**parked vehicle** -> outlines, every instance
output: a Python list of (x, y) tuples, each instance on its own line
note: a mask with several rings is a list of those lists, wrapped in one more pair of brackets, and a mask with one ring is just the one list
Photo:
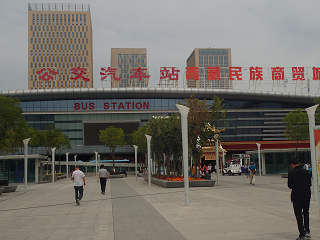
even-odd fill
[(235, 174), (239, 174), (239, 176), (240, 176), (242, 172), (241, 167), (241, 165), (239, 161), (229, 161), (231, 162), (226, 162), (222, 171), (222, 175), (228, 174), (230, 176)]

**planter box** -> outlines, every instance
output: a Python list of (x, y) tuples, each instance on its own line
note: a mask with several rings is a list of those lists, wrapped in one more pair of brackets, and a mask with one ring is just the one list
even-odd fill
[[(184, 186), (184, 181), (169, 181), (155, 178), (151, 178), (151, 183), (167, 188), (183, 188)], [(213, 187), (216, 181), (214, 180), (201, 180), (197, 181), (189, 181), (189, 187)]]
[[(52, 175), (47, 175), (46, 178), (47, 181), (51, 181), (52, 183)], [(57, 181), (57, 175), (54, 175), (54, 181)]]
[(288, 178), (288, 173), (283, 173), (281, 174), (280, 174), (282, 178)]
[(4, 189), (0, 187), (0, 196), (1, 194), (2, 193)]
[(11, 186), (10, 192), (12, 192), (16, 191), (17, 187), (17, 185), (15, 186)]

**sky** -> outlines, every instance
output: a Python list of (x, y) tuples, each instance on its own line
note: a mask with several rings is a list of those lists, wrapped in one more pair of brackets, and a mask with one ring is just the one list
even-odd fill
[[(100, 68), (110, 66), (111, 48), (147, 48), (147, 55), (150, 78), (149, 87), (157, 87), (160, 75), (160, 67), (176, 67), (180, 70), (179, 81), (179, 87), (184, 87), (183, 76), (185, 72), (186, 60), (195, 48), (231, 48), (232, 65), (242, 67), (258, 66), (268, 68), (277, 66), (290, 67), (294, 66), (313, 67), (320, 67), (320, 1), (316, 0), (302, 1), (296, 0), (172, 0), (88, 0), (84, 2), (70, 0), (62, 3), (79, 3), (90, 4), (93, 32), (93, 54), (94, 88), (102, 87), (100, 79)], [(0, 91), (27, 89), (27, 58), (28, 24), (27, 20), (28, 12), (28, 1), (20, 0), (3, 1), (0, 10)], [(248, 88), (248, 83), (237, 81), (235, 88)], [(320, 81), (311, 81), (316, 86), (310, 88), (317, 92)], [(54, 1), (41, 0), (30, 3), (54, 3)]]

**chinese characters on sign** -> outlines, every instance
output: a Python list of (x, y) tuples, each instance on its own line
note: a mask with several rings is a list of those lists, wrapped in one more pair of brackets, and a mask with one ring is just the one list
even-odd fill
[(179, 74), (177, 74), (181, 71), (174, 67), (161, 67), (160, 70), (160, 79), (174, 80), (178, 80)]
[[(250, 80), (262, 80), (266, 79), (277, 80), (283, 80), (290, 79), (294, 81), (310, 79), (315, 80), (320, 80), (320, 68), (313, 67), (311, 72), (311, 68), (299, 67), (283, 68), (285, 67), (272, 67), (270, 68), (254, 67), (253, 66), (248, 68), (240, 67), (206, 67), (206, 80), (221, 80), (221, 69), (224, 69), (228, 71), (227, 78), (229, 80), (243, 80), (243, 76)], [(199, 74), (199, 67), (186, 67), (186, 73), (185, 71), (187, 81), (192, 80), (198, 81), (200, 77)], [(306, 71), (307, 68), (310, 71)]]
[(87, 70), (87, 68), (83, 68), (78, 67), (74, 68), (71, 68), (71, 73), (75, 76), (70, 78), (72, 80), (76, 80), (81, 79), (85, 81), (90, 81), (90, 79), (86, 77), (88, 75)]
[(108, 76), (109, 75), (113, 76), (113, 79), (118, 81), (122, 78), (118, 77), (120, 78), (116, 77), (115, 73), (116, 75), (117, 68), (112, 68), (108, 67), (107, 69), (105, 68), (101, 68), (101, 72), (100, 73), (101, 77), (101, 81), (105, 80)]
[(49, 68), (45, 69), (46, 68), (43, 68), (35, 72), (39, 75), (39, 80), (49, 81), (50, 80), (55, 80), (55, 75), (57, 75), (57, 72)]
[[(185, 70), (186, 81), (192, 80), (197, 81), (205, 75), (207, 81), (219, 80), (223, 77), (229, 80), (241, 80), (245, 79), (252, 80), (280, 80), (280, 81), (288, 79), (295, 81), (303, 81), (307, 79), (320, 80), (320, 67), (270, 67), (272, 68), (254, 67), (252, 66), (248, 68), (242, 67), (208, 67), (204, 68), (194, 67), (186, 67)], [(177, 67), (160, 67), (160, 80), (168, 80), (179, 81), (179, 71)], [(77, 67), (75, 68), (71, 68), (71, 74), (70, 79), (73, 80), (91, 81), (88, 77), (89, 68), (83, 68)], [(56, 80), (56, 75), (58, 75), (60, 71), (56, 71), (51, 68), (42, 68), (35, 72), (39, 75), (39, 80), (47, 81), (52, 80)], [(101, 68), (100, 74), (101, 78), (101, 81), (106, 80), (108, 76), (112, 76), (113, 80), (117, 81), (121, 80), (121, 75), (117, 77), (118, 68), (106, 67), (108, 68)], [(136, 79), (140, 81), (144, 79), (149, 79), (148, 69), (139, 67), (132, 69), (132, 73), (129, 79)], [(201, 75), (200, 73), (200, 69), (205, 69)]]
[[(121, 80), (121, 77), (116, 77), (117, 69), (118, 68), (110, 68), (112, 67), (105, 68), (101, 67), (100, 75), (101, 77), (101, 81), (106, 80), (106, 79), (109, 75), (113, 77), (113, 81), (114, 80), (118, 81)], [(143, 68), (139, 67), (137, 68), (133, 68), (132, 70), (132, 74), (129, 79), (136, 78), (140, 80), (138, 81), (142, 81), (144, 77), (145, 78), (150, 78), (150, 75), (147, 75), (148, 70), (147, 68)]]

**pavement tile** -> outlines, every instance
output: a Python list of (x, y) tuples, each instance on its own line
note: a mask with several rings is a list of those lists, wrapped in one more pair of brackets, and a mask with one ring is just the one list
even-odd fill
[[(220, 176), (220, 185), (209, 188), (189, 188), (189, 206), (185, 206), (185, 200), (184, 189), (166, 189), (152, 184), (150, 189), (147, 182), (140, 178), (135, 182), (135, 175), (129, 175), (125, 179), (112, 179), (107, 184), (106, 195), (101, 195), (99, 185), (94, 177), (87, 177), (83, 200), (80, 206), (75, 205), (73, 185), (70, 180), (64, 179), (54, 183), (38, 184), (28, 183), (28, 191), (24, 194), (24, 187), (20, 185), (15, 192), (0, 195), (0, 240), (25, 239), (31, 240), (42, 239), (50, 240), (59, 239), (93, 240), (108, 239), (112, 240), (157, 239), (225, 239), (232, 240), (251, 239), (255, 240), (276, 239), (294, 239), (298, 236), (298, 232), (290, 198), (290, 191), (287, 187), (287, 180), (277, 175), (268, 175), (256, 178), (256, 186), (248, 185), (248, 179), (244, 176)], [(310, 208), (310, 226), (312, 239), (320, 239), (320, 223), (318, 202), (311, 201)], [(217, 176), (212, 173), (212, 180)], [(252, 234), (248, 229), (255, 229)]]

